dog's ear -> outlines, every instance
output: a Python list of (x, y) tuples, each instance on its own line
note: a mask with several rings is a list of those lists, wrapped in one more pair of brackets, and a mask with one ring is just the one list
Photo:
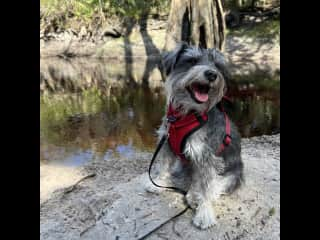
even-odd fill
[(228, 64), (224, 55), (223, 54), (223, 53), (216, 49), (212, 49), (212, 54), (214, 63), (217, 68), (221, 73), (223, 76), (225, 80), (227, 85), (229, 85), (229, 82), (231, 78), (231, 74), (230, 73)]
[(186, 48), (188, 48), (188, 44), (184, 42), (183, 42), (179, 44), (178, 44), (176, 48), (173, 51), (165, 52), (162, 54), (162, 62), (164, 69), (165, 73), (167, 76), (171, 73), (179, 59), (179, 58)]

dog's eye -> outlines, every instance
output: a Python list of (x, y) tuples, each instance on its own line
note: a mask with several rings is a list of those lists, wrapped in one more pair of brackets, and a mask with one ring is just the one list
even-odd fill
[(197, 58), (189, 58), (188, 60), (187, 58), (187, 63), (194, 64), (195, 64), (199, 61), (198, 60)]

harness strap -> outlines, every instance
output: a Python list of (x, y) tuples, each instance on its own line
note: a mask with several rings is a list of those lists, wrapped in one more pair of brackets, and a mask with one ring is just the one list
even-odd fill
[(205, 121), (202, 117), (198, 112), (194, 112), (194, 114), (201, 126), (205, 123)]
[(225, 100), (231, 103), (232, 103), (232, 102), (231, 98), (225, 95), (223, 96), (223, 100)]
[(220, 103), (220, 108), (224, 115), (225, 121), (225, 135), (223, 141), (219, 147), (216, 153), (216, 155), (220, 155), (224, 150), (226, 147), (230, 145), (232, 139), (231, 138), (231, 129), (230, 120), (221, 104)]

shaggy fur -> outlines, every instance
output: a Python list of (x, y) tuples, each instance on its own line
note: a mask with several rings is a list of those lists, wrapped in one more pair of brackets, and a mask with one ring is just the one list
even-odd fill
[[(216, 104), (220, 102), (226, 90), (226, 82), (228, 78), (228, 73), (225, 60), (222, 54), (218, 51), (214, 49), (202, 49), (195, 47), (189, 46), (183, 43), (173, 51), (165, 54), (164, 59), (164, 65), (167, 77), (165, 85), (167, 96), (167, 108), (170, 103), (183, 114), (187, 114), (191, 111), (196, 111), (200, 113), (208, 109), (208, 122), (201, 128), (192, 134), (187, 140), (184, 149), (184, 153), (189, 162), (187, 165), (183, 165), (180, 159), (170, 150), (170, 145), (166, 142), (159, 153), (157, 159), (159, 163), (158, 174), (155, 180), (158, 184), (166, 186), (175, 186), (187, 190), (186, 200), (190, 207), (195, 210), (195, 214), (193, 218), (193, 223), (202, 230), (217, 224), (212, 204), (218, 199), (220, 195), (233, 192), (240, 184), (242, 180), (242, 176), (243, 166), (240, 155), (241, 153), (240, 136), (234, 124), (231, 121), (231, 134), (232, 142), (223, 152), (220, 156), (216, 156), (215, 153), (222, 142), (225, 135), (225, 121), (223, 113), (217, 108)], [(190, 91), (190, 86), (194, 83), (208, 84), (209, 88), (208, 93), (209, 99), (205, 102), (198, 102), (194, 97)], [(167, 126), (166, 117), (164, 117), (163, 122), (158, 132), (160, 138), (167, 133)], [(147, 190), (153, 192), (158, 192), (162, 190), (148, 183)], [(205, 74), (208, 70), (215, 73), (215, 78), (210, 81), (209, 76)]]

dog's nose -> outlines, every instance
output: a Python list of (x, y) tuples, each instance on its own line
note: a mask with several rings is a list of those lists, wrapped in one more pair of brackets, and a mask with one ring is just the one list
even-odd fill
[(217, 73), (211, 70), (208, 70), (204, 72), (205, 77), (211, 82), (215, 81), (217, 77)]

